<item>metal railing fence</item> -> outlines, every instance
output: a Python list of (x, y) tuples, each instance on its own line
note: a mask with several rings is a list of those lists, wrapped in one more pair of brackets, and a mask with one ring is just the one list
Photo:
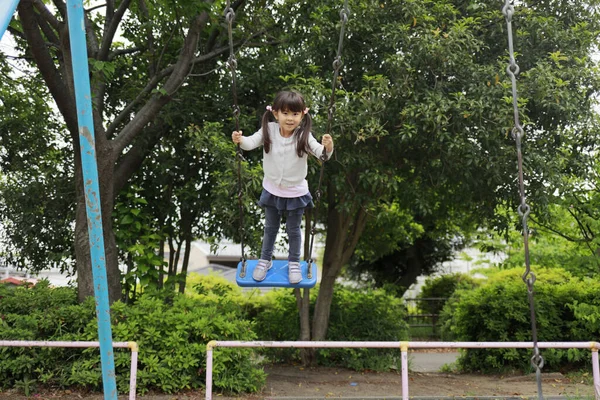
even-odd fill
[[(354, 342), (348, 341), (211, 341), (207, 344), (206, 365), (206, 400), (212, 400), (212, 385), (213, 349), (217, 347), (260, 348), (368, 348), (399, 348), (401, 353), (402, 400), (409, 400), (408, 357), (408, 349), (441, 348), (534, 348), (534, 342), (413, 342), (409, 341), (391, 342), (359, 341)], [(591, 353), (595, 399), (600, 400), (600, 371), (598, 355), (599, 343), (591, 341), (592, 342), (537, 342), (536, 345), (540, 348), (556, 348), (569, 349), (573, 348), (590, 349)]]
[[(100, 343), (96, 341), (20, 341), (16, 340), (12, 341), (8, 340), (0, 340), (0, 347), (29, 347), (78, 348), (100, 348)], [(129, 395), (129, 400), (136, 400), (136, 388), (138, 355), (139, 349), (136, 342), (112, 342), (112, 348), (129, 348), (131, 351), (130, 384)]]

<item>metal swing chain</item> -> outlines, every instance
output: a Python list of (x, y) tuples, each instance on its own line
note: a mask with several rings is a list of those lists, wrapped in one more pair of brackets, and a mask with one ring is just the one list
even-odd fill
[[(234, 120), (235, 130), (239, 132), (239, 117), (241, 112), (238, 104), (237, 93), (237, 86), (236, 75), (237, 61), (235, 56), (233, 40), (233, 22), (235, 18), (235, 13), (230, 3), (230, 0), (227, 0), (227, 4), (224, 13), (226, 22), (228, 26), (228, 35), (230, 55), (227, 62), (228, 66), (231, 71), (233, 107), (232, 115)], [(240, 273), (240, 278), (244, 278), (246, 273), (246, 261), (244, 241), (245, 232), (244, 225), (243, 199), (242, 176), (242, 162), (244, 159), (241, 146), (238, 142), (236, 151), (238, 184), (238, 202), (240, 218), (240, 233), (241, 257), (242, 267)]]
[(516, 77), (519, 73), (519, 67), (515, 60), (513, 44), (512, 23), (512, 17), (515, 11), (511, 0), (505, 0), (505, 4), (502, 10), (506, 20), (508, 37), (509, 55), (509, 64), (506, 70), (512, 82), (512, 93), (514, 117), (514, 121), (515, 125), (512, 130), (512, 135), (515, 140), (516, 144), (518, 163), (518, 174), (520, 194), (520, 204), (518, 208), (518, 213), (522, 219), (525, 257), (525, 271), (522, 276), (523, 281), (526, 283), (527, 287), (531, 320), (531, 324), (533, 347), (534, 354), (531, 359), (531, 364), (536, 370), (537, 386), (539, 399), (543, 400), (541, 374), (541, 370), (544, 364), (544, 360), (540, 353), (538, 345), (535, 310), (534, 293), (535, 274), (531, 271), (530, 262), (528, 238), (529, 233), (527, 220), (530, 213), (530, 207), (526, 203), (523, 168), (523, 160), (521, 147), (524, 130), (520, 122), (519, 115)]
[[(343, 47), (343, 41), (345, 33), (345, 27), (348, 21), (349, 12), (348, 0), (345, 0), (343, 8), (340, 12), (341, 25), (337, 53), (332, 65), (334, 71), (332, 83), (332, 89), (328, 111), (328, 117), (325, 134), (330, 134), (335, 110), (335, 94), (338, 82), (339, 71), (342, 65), (341, 55)], [(320, 204), (320, 199), (322, 195), (322, 190), (321, 190), (324, 173), (324, 165), (328, 158), (325, 147), (320, 157), (321, 163), (320, 173), (318, 187), (315, 193), (315, 201), (316, 209), (314, 214), (313, 223), (311, 227), (311, 234), (309, 250), (308, 271), (308, 278), (312, 279), (312, 270), (311, 265), (313, 261), (312, 258), (312, 253), (315, 236), (317, 231), (316, 226), (316, 218), (319, 214)]]
[(349, 14), (348, 0), (346, 0), (343, 8), (340, 12), (341, 23), (337, 54), (332, 64), (334, 72), (332, 83), (332, 92), (330, 98), (330, 102), (328, 110), (328, 119), (326, 129), (326, 134), (330, 133), (334, 114), (335, 112), (335, 93), (338, 82), (339, 71), (342, 65), (341, 55), (343, 47), (343, 41), (345, 33), (345, 27), (347, 23)]

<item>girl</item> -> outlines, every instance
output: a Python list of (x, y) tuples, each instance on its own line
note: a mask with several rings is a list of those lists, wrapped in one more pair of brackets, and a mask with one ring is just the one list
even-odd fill
[[(322, 144), (318, 143), (311, 133), (312, 121), (304, 100), (301, 94), (291, 91), (282, 91), (277, 94), (272, 105), (267, 107), (262, 119), (262, 129), (248, 137), (242, 136), (242, 131), (233, 131), (232, 140), (244, 150), (252, 150), (263, 144), (263, 168), (264, 172), (263, 189), (258, 203), (265, 211), (265, 224), (261, 255), (252, 275), (255, 281), (263, 281), (271, 267), (273, 250), (280, 224), (282, 214), (286, 215), (286, 230), (289, 238), (288, 277), (291, 284), (299, 283), (302, 279), (299, 261), (300, 257), (302, 237), (300, 226), (305, 207), (314, 207), (306, 179), (308, 152), (319, 158), (325, 147), (328, 160), (333, 152), (333, 141), (331, 136), (327, 134), (322, 137)], [(271, 114), (277, 122), (269, 122)]]

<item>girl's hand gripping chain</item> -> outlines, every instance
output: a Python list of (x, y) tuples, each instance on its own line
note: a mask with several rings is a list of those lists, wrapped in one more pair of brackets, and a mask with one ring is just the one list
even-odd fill
[(242, 140), (242, 131), (234, 131), (232, 134), (232, 141), (237, 144), (240, 144)]
[(322, 136), (322, 145), (326, 148), (327, 152), (331, 152), (333, 149), (333, 140), (331, 136), (332, 135), (326, 134)]

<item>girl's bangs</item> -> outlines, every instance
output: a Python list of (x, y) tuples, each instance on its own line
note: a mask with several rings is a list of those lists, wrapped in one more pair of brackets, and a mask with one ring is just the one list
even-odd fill
[(276, 98), (273, 106), (275, 110), (287, 111), (296, 112), (302, 112), (305, 108), (304, 101), (301, 96), (296, 93), (289, 92), (281, 95)]

